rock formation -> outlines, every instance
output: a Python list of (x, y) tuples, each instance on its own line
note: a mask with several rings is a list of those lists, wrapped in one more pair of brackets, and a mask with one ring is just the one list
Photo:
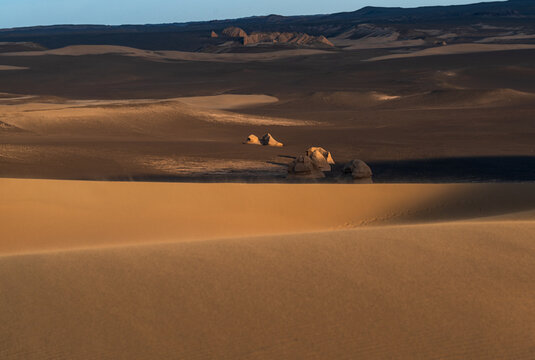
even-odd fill
[(229, 27), (222, 30), (222, 35), (233, 38), (238, 38), (242, 39), (243, 45), (251, 45), (263, 43), (272, 44), (291, 44), (299, 46), (310, 46), (331, 47), (335, 47), (328, 39), (323, 36), (313, 36), (305, 33), (285, 32), (255, 32), (249, 35), (242, 29), (238, 27)]
[(255, 145), (262, 145), (262, 144), (257, 136), (253, 134), (250, 134), (247, 139), (244, 143), (244, 144)]
[(249, 45), (261, 43), (282, 44), (291, 44), (300, 46), (304, 45), (309, 46), (322, 46), (333, 47), (333, 44), (323, 36), (317, 37), (303, 33), (277, 32), (256, 32), (244, 37), (244, 45)]
[(331, 166), (328, 162), (326, 158), (324, 156), (319, 150), (316, 150), (309, 154), (307, 152), (307, 155), (312, 161), (316, 167), (317, 168), (321, 171), (331, 171)]
[(215, 31), (211, 31), (211, 38), (218, 38), (219, 36)]
[(283, 147), (283, 143), (279, 142), (275, 139), (273, 137), (270, 133), (268, 133), (264, 135), (260, 141), (263, 145), (279, 147)]
[(353, 179), (362, 179), (371, 178), (373, 174), (371, 169), (366, 163), (361, 160), (355, 159), (357, 160), (353, 160), (344, 166), (344, 173), (352, 175)]
[(288, 179), (315, 179), (324, 178), (325, 174), (318, 168), (310, 157), (305, 155), (300, 155), (302, 156), (297, 157), (293, 162), (289, 164), (288, 169)]
[(238, 27), (226, 27), (222, 32), (222, 34), (228, 37), (237, 38), (245, 38), (247, 37), (247, 33), (242, 29)]
[(257, 145), (271, 146), (278, 147), (282, 147), (283, 145), (284, 144), (278, 141), (269, 133), (266, 133), (262, 138), (258, 138), (256, 135), (252, 134), (247, 137), (246, 141), (244, 141), (244, 144)]
[(306, 153), (310, 157), (312, 153), (316, 151), (319, 151), (324, 157), (327, 160), (328, 164), (334, 165), (336, 163), (335, 162), (330, 152), (321, 147), (312, 147), (308, 149)]

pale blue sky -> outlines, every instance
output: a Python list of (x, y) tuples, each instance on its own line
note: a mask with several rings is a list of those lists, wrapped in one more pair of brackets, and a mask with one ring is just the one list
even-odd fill
[(476, 0), (337, 0), (0, 0), (0, 28), (39, 25), (62, 24), (130, 24), (163, 23), (235, 18), (256, 15), (278, 14), (285, 15), (296, 15), (329, 13), (345, 11), (353, 11), (368, 5), (379, 6), (400, 6), (407, 7), (437, 5), (463, 4), (477, 2)]

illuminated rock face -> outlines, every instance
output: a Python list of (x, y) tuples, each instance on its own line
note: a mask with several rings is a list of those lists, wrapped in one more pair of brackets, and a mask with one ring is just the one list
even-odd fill
[(318, 150), (313, 151), (309, 156), (312, 161), (317, 168), (322, 171), (331, 171), (331, 166), (328, 162), (324, 155)]
[(291, 44), (299, 46), (311, 46), (334, 47), (334, 46), (328, 39), (323, 36), (313, 36), (305, 33), (289, 32), (255, 32), (249, 35), (242, 29), (238, 27), (229, 27), (222, 30), (222, 35), (233, 38), (241, 38), (243, 42), (243, 45), (252, 45), (261, 43), (276, 44)]
[(238, 27), (227, 27), (229, 28), (225, 28), (222, 32), (222, 34), (228, 37), (239, 38), (243, 38), (247, 37), (247, 33), (242, 29)]
[(244, 144), (255, 145), (262, 145), (262, 144), (257, 136), (253, 134), (252, 134), (248, 136), (248, 137), (244, 143)]
[(262, 144), (263, 145), (269, 146), (282, 147), (283, 145), (284, 144), (278, 141), (269, 133), (268, 133), (264, 135), (260, 141)]
[(323, 36), (318, 37), (309, 35), (305, 33), (283, 32), (256, 32), (244, 37), (244, 44), (247, 45), (262, 43), (283, 44), (287, 44), (311, 46), (315, 45), (316, 46), (320, 45), (324, 46), (333, 47), (333, 44)]
[(246, 141), (244, 141), (244, 144), (255, 145), (262, 145), (267, 146), (282, 147), (283, 145), (284, 144), (278, 141), (269, 133), (266, 133), (262, 138), (258, 138), (256, 135), (252, 134), (247, 137)]
[(329, 164), (333, 165), (336, 163), (335, 162), (330, 152), (321, 147), (312, 147), (308, 149), (306, 153), (310, 157), (312, 153), (316, 151), (318, 151), (324, 156), (328, 163)]

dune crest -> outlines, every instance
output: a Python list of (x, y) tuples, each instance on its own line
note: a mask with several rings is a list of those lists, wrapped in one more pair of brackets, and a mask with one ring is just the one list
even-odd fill
[[(533, 210), (535, 206), (535, 184), (476, 184), (422, 185), (418, 184), (362, 185), (265, 184), (261, 185), (235, 184), (179, 184), (64, 181), (0, 179), (0, 226), (4, 235), (0, 245), (0, 254), (19, 253), (155, 242), (181, 241), (291, 233), (339, 230), (373, 224), (410, 224), (433, 221), (466, 220)], [(310, 212), (310, 208), (323, 211)]]
[(523, 50), (535, 49), (535, 44), (484, 44), (468, 43), (466, 44), (456, 44), (444, 46), (428, 48), (407, 53), (399, 54), (394, 54), (375, 57), (365, 60), (366, 61), (378, 61), (398, 59), (418, 57), (461, 54), (502, 51)]
[(0, 65), (0, 71), (8, 71), (21, 70), (25, 70), (29, 68), (25, 67), (15, 66), (4, 65)]
[(145, 50), (123, 46), (113, 45), (72, 45), (67, 47), (51, 50), (31, 51), (0, 53), (0, 56), (43, 56), (47, 55), (66, 56), (108, 55), (116, 55), (137, 57), (153, 61), (171, 61), (175, 60), (192, 61), (221, 62), (230, 62), (269, 61), (287, 58), (328, 53), (328, 51), (317, 49), (296, 49), (272, 51), (263, 53), (213, 53), (193, 52), (166, 50), (157, 51)]

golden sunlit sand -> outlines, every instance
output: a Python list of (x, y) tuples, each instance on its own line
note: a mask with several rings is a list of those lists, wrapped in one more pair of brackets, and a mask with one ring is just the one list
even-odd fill
[(44, 358), (99, 359), (195, 358), (204, 359), (325, 358), (404, 359), (455, 358), (479, 359), (506, 358), (531, 359), (534, 353), (535, 295), (535, 242), (534, 184), (380, 185), (287, 185), (119, 183), (0, 179), (0, 225), (3, 235), (0, 244), (0, 338), (2, 359), (40, 359)]
[[(74, 0), (57, 12), (53, 2), (30, 0), (0, 7), (6, 26), (27, 20), (29, 27), (0, 29), (0, 360), (189, 360), (200, 359), (257, 360), (387, 360), (534, 360), (535, 352), (535, 3), (525, 0), (412, 8), (409, 0), (387, 9), (377, 0), (358, 10), (314, 15), (315, 4), (291, 4), (297, 16), (256, 16), (255, 11), (275, 13), (277, 5), (251, 2), (239, 10), (253, 16), (237, 19), (232, 0), (213, 16), (232, 15), (228, 20), (177, 22), (199, 10), (199, 20), (213, 13), (214, 7), (173, 1), (185, 11), (167, 11), (163, 3), (141, 12), (142, 2), (118, 0), (104, 9), (94, 1), (89, 9)], [(78, 12), (114, 23), (135, 18), (131, 25), (75, 25)], [(32, 26), (39, 18), (43, 25), (61, 19), (64, 25)], [(164, 16), (168, 23), (139, 25)], [(328, 11), (335, 12), (336, 1), (321, 5)]]

